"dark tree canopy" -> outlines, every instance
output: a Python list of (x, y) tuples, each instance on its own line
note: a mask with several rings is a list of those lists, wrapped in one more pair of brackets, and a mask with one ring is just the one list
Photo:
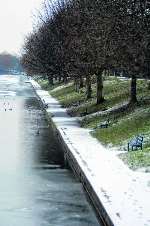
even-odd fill
[(146, 0), (100, 0), (95, 1), (87, 0), (58, 0), (55, 4), (49, 0), (45, 0), (43, 11), (39, 16), (41, 23), (26, 39), (24, 46), (24, 52), (22, 56), (22, 64), (27, 73), (31, 74), (39, 74), (48, 78), (52, 84), (54, 78), (61, 78), (65, 81), (69, 78), (73, 79), (77, 82), (82, 82), (85, 77), (87, 88), (87, 98), (91, 98), (91, 93), (90, 80), (94, 74), (97, 79), (97, 105), (104, 100), (102, 75), (104, 70), (120, 70), (124, 71), (132, 78), (131, 87), (131, 102), (136, 100), (136, 77), (150, 77), (150, 23), (150, 3)]

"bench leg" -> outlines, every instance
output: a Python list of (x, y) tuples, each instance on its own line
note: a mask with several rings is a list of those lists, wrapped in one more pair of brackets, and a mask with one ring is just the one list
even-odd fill
[(128, 152), (129, 150), (129, 142), (128, 144)]

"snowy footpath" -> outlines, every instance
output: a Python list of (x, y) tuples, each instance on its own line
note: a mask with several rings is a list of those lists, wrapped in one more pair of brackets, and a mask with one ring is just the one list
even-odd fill
[(135, 172), (131, 170), (112, 152), (106, 149), (94, 138), (90, 135), (88, 130), (80, 127), (76, 119), (71, 117), (66, 113), (66, 109), (62, 108), (58, 101), (50, 96), (47, 91), (42, 90), (38, 84), (34, 80), (30, 80), (32, 85), (35, 89), (38, 96), (48, 105), (47, 112), (53, 115), (52, 119), (68, 147), (78, 162), (78, 163), (88, 179), (90, 181), (91, 185), (102, 203), (108, 215), (115, 226), (150, 226), (150, 173), (139, 172)]

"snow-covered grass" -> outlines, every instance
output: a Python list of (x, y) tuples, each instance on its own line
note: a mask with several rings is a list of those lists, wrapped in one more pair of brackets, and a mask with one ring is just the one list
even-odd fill
[(145, 172), (148, 170), (146, 170), (149, 166), (150, 168), (150, 148), (143, 148), (145, 149), (141, 151), (141, 150), (129, 152), (125, 154), (124, 153), (119, 155), (119, 156), (130, 168), (135, 170), (139, 168), (143, 168), (143, 167), (145, 168)]
[(37, 81), (43, 89), (49, 91), (49, 92), (53, 90), (58, 88), (59, 89), (60, 88), (61, 89), (60, 83), (56, 82), (56, 83), (53, 84), (55, 85), (50, 85), (47, 79), (37, 79)]
[(58, 90), (57, 88), (51, 91), (50, 94), (59, 100), (61, 104), (65, 107), (69, 107), (74, 103), (75, 103), (80, 100), (82, 100), (82, 99), (84, 95), (81, 93), (79, 93), (75, 92), (73, 83), (71, 81), (70, 83), (65, 85), (61, 86), (61, 89)]
[(38, 83), (42, 86), (42, 88), (46, 90), (50, 88), (48, 81), (48, 80), (41, 79), (37, 79)]
[[(101, 140), (104, 144), (111, 143), (115, 145), (121, 145), (124, 141), (129, 139), (137, 134), (146, 133), (149, 131), (150, 127), (150, 108), (148, 107), (147, 107), (143, 109), (143, 107), (134, 107), (136, 108), (129, 111), (123, 112), (122, 112), (111, 115), (110, 116), (110, 126), (106, 129), (97, 129), (93, 132), (94, 136)], [(102, 122), (104, 118), (104, 116), (103, 115), (101, 121)]]
[[(109, 144), (111, 143), (113, 146), (117, 146), (117, 149), (123, 150), (122, 149), (126, 150), (126, 152), (119, 155), (119, 156), (125, 163), (129, 165), (130, 168), (135, 169), (142, 167), (146, 167), (150, 166), (150, 110), (149, 106), (144, 106), (144, 105), (141, 107), (135, 107), (135, 109), (129, 112), (124, 112), (119, 114), (114, 120), (111, 120), (111, 123), (109, 127), (105, 129), (95, 129), (92, 133), (92, 135), (102, 142), (104, 145)], [(127, 146), (128, 142), (138, 134), (142, 134), (144, 137), (143, 150), (131, 151), (127, 152)], [(110, 117), (116, 117), (112, 115), (111, 115)]]
[[(73, 116), (81, 116), (79, 115), (87, 109), (88, 115), (81, 120), (81, 126), (92, 130), (92, 136), (96, 137), (99, 141), (105, 145), (117, 146), (117, 151), (120, 147), (120, 151), (121, 149), (127, 150), (127, 145), (128, 141), (138, 134), (144, 134), (144, 145), (142, 153), (140, 150), (132, 152), (128, 152), (120, 154), (120, 158), (132, 168), (136, 168), (146, 166), (150, 166), (150, 107), (146, 102), (142, 103), (141, 99), (146, 98), (150, 100), (150, 92), (147, 88), (147, 80), (138, 80), (137, 90), (137, 94), (140, 104), (129, 107), (125, 109), (116, 111), (111, 111), (107, 114), (104, 113), (106, 110), (116, 108), (120, 106), (124, 103), (128, 101), (129, 97), (130, 84), (130, 80), (124, 80), (117, 78), (109, 77), (104, 79), (104, 90), (105, 102), (99, 105), (96, 105), (96, 85), (92, 83), (92, 91), (93, 89), (92, 99), (86, 100), (85, 95), (85, 88), (81, 89), (79, 93), (75, 92), (73, 83), (69, 83), (65, 85), (61, 85), (56, 84), (52, 87), (45, 81), (40, 82), (43, 88), (45, 88), (49, 91), (51, 95), (58, 99), (63, 106), (68, 108), (68, 112)], [(104, 129), (98, 128), (98, 125), (108, 119), (110, 120), (110, 126)], [(100, 111), (105, 114), (92, 115), (92, 113), (98, 112)]]
[[(97, 105), (96, 102), (96, 86), (93, 82), (92, 87), (92, 98), (88, 100), (86, 98), (86, 94), (85, 96), (86, 91), (85, 88), (81, 89), (79, 93), (75, 92), (74, 86), (73, 83), (70, 83), (61, 87), (61, 89), (57, 90), (59, 89), (50, 90), (50, 94), (58, 99), (63, 106), (69, 108), (68, 111), (70, 115), (74, 116), (78, 116), (87, 109), (87, 112), (90, 114), (99, 111), (103, 111), (107, 109), (128, 99), (128, 95), (129, 91), (128, 92), (129, 81), (122, 81), (116, 78), (114, 79), (110, 78), (104, 81), (104, 91), (105, 99), (106, 99), (101, 105)], [(80, 103), (80, 104), (77, 103), (81, 102)]]

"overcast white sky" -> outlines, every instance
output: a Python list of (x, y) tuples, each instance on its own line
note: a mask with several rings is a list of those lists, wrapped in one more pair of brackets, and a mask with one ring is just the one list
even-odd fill
[(41, 5), (42, 0), (0, 0), (0, 52), (6, 51), (11, 53), (15, 53), (19, 54), (21, 46), (22, 46), (25, 34), (32, 30), (32, 25), (33, 19), (32, 14), (34, 13), (35, 15), (36, 10), (34, 9), (39, 9)]

